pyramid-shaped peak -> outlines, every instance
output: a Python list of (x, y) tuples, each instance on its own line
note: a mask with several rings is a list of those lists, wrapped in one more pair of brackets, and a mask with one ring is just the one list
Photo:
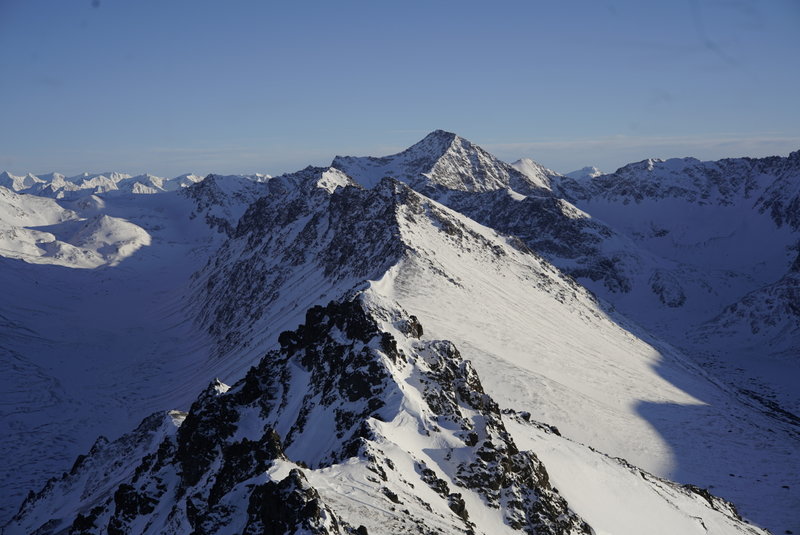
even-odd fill
[(590, 179), (595, 178), (604, 174), (600, 169), (594, 166), (586, 166), (580, 169), (566, 173), (565, 176), (575, 179), (580, 180)]
[(23, 176), (14, 175), (4, 170), (0, 175), (0, 186), (6, 187), (16, 191), (21, 191), (30, 188), (36, 184), (43, 182), (43, 181), (33, 174), (29, 173)]
[(405, 150), (395, 156), (407, 155), (415, 159), (422, 158), (433, 159), (441, 157), (445, 154), (452, 148), (456, 141), (465, 141), (454, 133), (441, 130), (435, 130), (427, 135), (422, 139)]
[(322, 167), (309, 166), (299, 171), (285, 174), (269, 179), (267, 182), (270, 191), (277, 192), (284, 194), (290, 191), (312, 191), (317, 188), (321, 188), (331, 193), (340, 187), (353, 186), (357, 185), (351, 178), (342, 171), (334, 167)]
[(331, 166), (344, 172), (366, 188), (374, 187), (383, 177), (390, 177), (405, 183), (417, 190), (430, 192), (430, 189), (466, 191), (488, 191), (510, 187), (527, 193), (543, 188), (539, 183), (533, 183), (517, 170), (496, 158), (483, 149), (454, 133), (436, 129), (418, 142), (400, 153), (383, 157), (347, 157), (337, 156)]
[(444, 142), (445, 143), (452, 143), (455, 139), (459, 137), (455, 133), (439, 129), (437, 129), (426, 135), (418, 144), (427, 144)]

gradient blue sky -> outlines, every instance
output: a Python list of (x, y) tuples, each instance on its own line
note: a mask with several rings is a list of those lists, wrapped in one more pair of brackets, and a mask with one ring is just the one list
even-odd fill
[(563, 173), (592, 163), (610, 171), (626, 163), (650, 157), (696, 156), (702, 159), (786, 154), (800, 146), (800, 1), (628, 1), (421, 2), (300, 2), (164, 0), (0, 0), (0, 168), (19, 174), (118, 170), (172, 176), (185, 172), (286, 172), (312, 164), (328, 164), (335, 154), (382, 155), (402, 150), (436, 128), (454, 131), (508, 161), (527, 156)]

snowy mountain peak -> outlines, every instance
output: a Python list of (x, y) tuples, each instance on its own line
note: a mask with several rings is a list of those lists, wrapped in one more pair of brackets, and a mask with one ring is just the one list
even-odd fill
[(565, 174), (566, 177), (572, 178), (578, 180), (595, 178), (604, 174), (601, 170), (596, 167), (592, 166), (587, 166), (577, 170), (573, 171)]
[(656, 164), (663, 162), (665, 160), (649, 158), (648, 159), (642, 160), (638, 162), (630, 163), (618, 169), (615, 173), (636, 172), (647, 171), (651, 171), (655, 168)]
[(421, 140), (404, 151), (417, 154), (427, 153), (428, 154), (441, 156), (449, 149), (456, 140), (465, 141), (454, 133), (438, 129), (427, 135)]
[(445, 191), (466, 191), (479, 192), (510, 188), (525, 194), (540, 191), (547, 188), (542, 179), (533, 180), (510, 165), (497, 159), (480, 147), (452, 133), (437, 129), (416, 144), (397, 154), (379, 158), (369, 157), (349, 157), (337, 156), (331, 166), (343, 171), (365, 187), (373, 187), (381, 178), (390, 177), (401, 181), (422, 192)]
[(266, 182), (270, 191), (276, 194), (281, 193), (287, 193), (297, 191), (310, 192), (317, 188), (325, 190), (329, 193), (333, 193), (338, 187), (353, 186), (358, 186), (355, 182), (343, 172), (333, 167), (319, 167), (309, 166), (301, 170), (293, 173), (289, 173), (271, 178)]
[(38, 175), (38, 178), (46, 182), (63, 181), (66, 179), (66, 176), (60, 173), (56, 172), (46, 173), (47, 174)]
[(529, 178), (533, 183), (544, 189), (551, 189), (553, 178), (559, 174), (549, 169), (529, 158), (523, 158), (511, 163), (512, 167), (519, 171)]
[(23, 176), (15, 176), (4, 170), (0, 175), (0, 186), (8, 188), (15, 191), (21, 191), (30, 188), (43, 181), (34, 175), (29, 173)]

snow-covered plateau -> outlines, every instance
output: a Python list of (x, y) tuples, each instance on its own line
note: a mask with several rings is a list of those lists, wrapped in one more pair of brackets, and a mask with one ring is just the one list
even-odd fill
[(437, 130), (402, 153), (380, 157), (336, 157), (331, 164), (282, 175), (183, 175), (172, 179), (119, 173), (25, 176), (0, 173), (0, 327), (2, 456), (0, 518), (4, 534), (26, 534), (499, 533), (627, 535), (800, 533), (800, 151), (781, 157), (703, 162), (691, 159), (638, 161), (606, 175), (591, 166), (563, 176), (526, 158), (509, 165), (455, 134)]

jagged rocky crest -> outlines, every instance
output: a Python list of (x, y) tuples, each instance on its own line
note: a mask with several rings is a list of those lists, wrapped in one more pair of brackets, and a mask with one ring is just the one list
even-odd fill
[(595, 176), (590, 180), (578, 180), (562, 176), (558, 182), (559, 191), (571, 202), (601, 199), (612, 200), (623, 204), (639, 203), (647, 199), (680, 199), (700, 205), (711, 205), (732, 206), (744, 200), (752, 207), (762, 212), (768, 212), (779, 226), (785, 224), (800, 228), (796, 210), (800, 205), (800, 188), (796, 179), (800, 171), (800, 151), (795, 151), (787, 157), (747, 158), (732, 158), (711, 162), (703, 162), (694, 158), (686, 158), (665, 160), (651, 159), (626, 165), (613, 173)]
[(222, 176), (211, 174), (200, 181), (182, 189), (180, 193), (194, 201), (194, 209), (190, 217), (198, 217), (202, 216), (209, 227), (229, 236), (233, 235), (237, 223), (242, 214), (242, 207), (248, 206), (266, 192), (266, 185), (242, 176)]
[[(372, 189), (364, 189), (335, 169), (308, 168), (300, 172), (275, 178), (268, 182), (269, 191), (249, 206), (232, 232), (232, 236), (197, 275), (197, 298), (201, 304), (200, 320), (220, 342), (220, 352), (229, 350), (249, 340), (253, 327), (269, 320), (270, 305), (284, 296), (302, 310), (314, 304), (336, 298), (362, 285), (365, 280), (377, 278), (398, 260), (404, 249), (397, 225), (396, 215), (397, 207), (409, 193), (407, 188), (389, 179)], [(315, 286), (315, 292), (308, 291), (311, 285)]]
[[(378, 306), (361, 294), (354, 299), (308, 310), (304, 326), (280, 336), (281, 348), (266, 355), (242, 380), (229, 388), (216, 381), (203, 392), (187, 414), (156, 414), (145, 420), (135, 432), (109, 444), (100, 443), (71, 471), (28, 498), (8, 528), (8, 533), (212, 533), (232, 531), (243, 533), (365, 533), (366, 527), (353, 527), (360, 520), (341, 513), (315, 488), (314, 481), (325, 481), (325, 472), (339, 466), (360, 466), (352, 475), (374, 500), (392, 504), (392, 516), (409, 526), (425, 526), (432, 517), (451, 531), (475, 532), (470, 513), (477, 507), (497, 510), (509, 527), (531, 534), (591, 533), (590, 529), (551, 488), (545, 468), (532, 452), (520, 451), (504, 427), (498, 406), (483, 390), (478, 376), (450, 342), (419, 340), (423, 328), (413, 316)], [(412, 416), (429, 446), (441, 445), (432, 451), (392, 441), (391, 427), (404, 422)], [(75, 492), (83, 496), (80, 507), (63, 509), (63, 500)], [(406, 403), (413, 388), (422, 404), (412, 409)], [(100, 472), (107, 474), (100, 486), (94, 480)], [(404, 463), (416, 468), (410, 472), (399, 471)]]

